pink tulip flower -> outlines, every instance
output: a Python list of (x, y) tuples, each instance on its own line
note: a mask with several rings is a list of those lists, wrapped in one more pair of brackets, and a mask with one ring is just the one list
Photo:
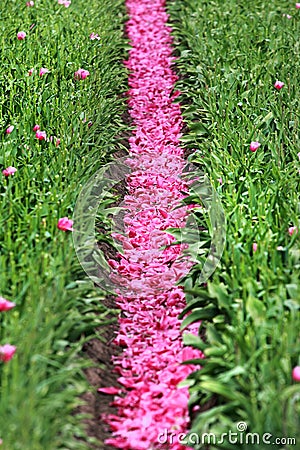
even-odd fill
[(8, 344), (4, 344), (6, 345), (0, 346), (0, 361), (7, 362), (11, 360), (14, 355), (16, 348), (15, 346)]
[(17, 34), (17, 39), (20, 40), (24, 40), (26, 37), (26, 33), (23, 31), (19, 32)]
[(0, 297), (0, 312), (8, 311), (9, 310), (16, 306), (16, 304), (5, 299), (6, 298)]
[(38, 130), (36, 133), (36, 135), (35, 135), (37, 139), (42, 140), (46, 140), (46, 133), (47, 132)]
[(292, 372), (292, 376), (293, 380), (299, 382), (300, 380), (300, 366), (296, 366), (296, 368), (295, 366)]
[(14, 175), (14, 173), (18, 170), (14, 167), (10, 166), (8, 167), (2, 171), (3, 175), (7, 177), (13, 175)]
[(58, 224), (57, 225), (58, 229), (62, 230), (63, 231), (73, 231), (73, 227), (72, 229), (73, 224), (73, 220), (69, 219), (67, 218), (69, 217), (63, 217), (58, 220)]
[(297, 233), (298, 229), (297, 231), (297, 227), (293, 226), (291, 227), (289, 227), (288, 230), (289, 235), (291, 236), (295, 233)]
[(282, 89), (284, 85), (284, 82), (282, 82), (278, 80), (274, 83), (274, 87), (278, 90)]
[(258, 147), (259, 148), (261, 144), (258, 142), (256, 141), (254, 141), (250, 143), (250, 150), (253, 152), (257, 151)]
[(58, 4), (65, 6), (67, 8), (70, 6), (71, 2), (70, 0), (58, 0)]
[(74, 78), (80, 80), (80, 79), (84, 80), (85, 79), (90, 75), (89, 71), (85, 70), (80, 68), (79, 70), (74, 73)]
[(42, 67), (39, 72), (39, 76), (43, 76), (45, 74), (49, 72), (50, 71), (46, 68), (44, 68)]
[(300, 9), (300, 3), (296, 3), (295, 7), (296, 5), (296, 9)]
[(100, 38), (98, 34), (92, 33), (91, 33), (89, 37), (90, 37), (91, 40), (100, 40)]
[(14, 131), (14, 126), (13, 125), (9, 126), (6, 130), (6, 134), (8, 134), (12, 133), (13, 129)]

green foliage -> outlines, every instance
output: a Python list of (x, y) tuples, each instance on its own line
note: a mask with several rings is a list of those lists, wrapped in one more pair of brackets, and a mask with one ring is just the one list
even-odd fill
[[(194, 405), (200, 405), (200, 411), (192, 423), (191, 433), (214, 433), (218, 436), (231, 430), (235, 433), (237, 421), (247, 422), (249, 432), (270, 433), (275, 437), (296, 437), (299, 429), (299, 401), (300, 387), (292, 382), (291, 369), (299, 363), (299, 318), (300, 288), (299, 233), (289, 236), (288, 227), (299, 226), (300, 205), (299, 200), (299, 98), (298, 91), (300, 14), (289, 2), (255, 0), (244, 4), (233, 0), (220, 1), (176, 0), (168, 5), (178, 59), (176, 63), (181, 75), (176, 87), (183, 93), (179, 99), (183, 106), (183, 114), (189, 130), (182, 139), (184, 146), (197, 150), (188, 158), (206, 173), (219, 194), (226, 215), (227, 231), (225, 250), (220, 264), (207, 286), (199, 286), (197, 279), (200, 269), (196, 268), (185, 282), (187, 302), (183, 325), (202, 320), (199, 337), (185, 336), (185, 343), (203, 351), (206, 359), (194, 361), (203, 367), (189, 376), (191, 413)], [(249, 443), (233, 445), (228, 441), (210, 448), (249, 448)], [(253, 154), (249, 149), (250, 141), (260, 141), (261, 147)], [(286, 84), (279, 92), (273, 86), (277, 78)], [(291, 21), (283, 13), (293, 14)], [(257, 252), (252, 249), (253, 243), (257, 243)], [(250, 448), (264, 448), (255, 444)], [(222, 176), (223, 185), (217, 181)]]
[[(0, 344), (10, 343), (18, 348), (11, 362), (0, 366), (0, 436), (4, 450), (47, 450), (88, 448), (87, 439), (76, 440), (84, 435), (80, 427), (81, 418), (71, 413), (80, 402), (79, 395), (88, 388), (81, 371), (88, 363), (80, 358), (80, 351), (85, 339), (96, 334), (96, 328), (108, 322), (108, 310), (102, 305), (103, 293), (85, 280), (77, 261), (70, 234), (56, 229), (59, 217), (72, 217), (73, 208), (81, 187), (100, 166), (111, 158), (113, 151), (121, 148), (122, 114), (125, 108), (124, 101), (118, 94), (126, 90), (126, 71), (120, 62), (125, 55), (126, 43), (123, 36), (124, 6), (122, 0), (91, 0), (87, 3), (80, 0), (73, 0), (69, 8), (59, 5), (57, 0), (36, 0), (34, 7), (26, 7), (25, 1), (3, 0), (0, 7), (1, 48), (0, 97), (0, 170), (10, 165), (18, 168), (14, 176), (6, 178), (1, 173), (0, 192), (0, 295), (18, 304), (13, 310), (1, 314)], [(56, 148), (55, 141), (38, 141), (32, 129), (37, 123), (46, 133), (60, 139), (61, 143)], [(85, 80), (74, 80), (74, 72), (80, 68), (88, 70), (91, 75)], [(24, 41), (17, 40), (18, 31), (25, 31), (27, 35)], [(39, 77), (40, 67), (48, 67), (49, 73)], [(100, 40), (90, 40), (89, 35), (93, 32), (98, 33)], [(4, 132), (9, 125), (14, 125), (14, 131), (9, 135)], [(32, 76), (27, 75), (30, 68), (36, 68)]]

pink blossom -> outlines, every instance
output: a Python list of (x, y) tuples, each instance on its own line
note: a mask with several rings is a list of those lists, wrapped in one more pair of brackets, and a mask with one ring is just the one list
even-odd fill
[(32, 68), (28, 70), (28, 76), (32, 76), (35, 69), (33, 68)]
[(56, 139), (55, 146), (56, 144), (56, 148), (57, 147), (60, 145), (61, 141), (60, 139)]
[(34, 6), (34, 2), (35, 1), (31, 0), (27, 2), (26, 1), (26, 6), (29, 7), (33, 7)]
[(90, 37), (91, 40), (100, 40), (100, 38), (98, 34), (92, 33), (91, 33), (89, 37)]
[(8, 167), (2, 171), (3, 175), (7, 177), (13, 175), (14, 175), (14, 173), (18, 170), (15, 167), (11, 166)]
[(44, 68), (42, 67), (39, 72), (39, 75), (40, 77), (49, 72), (50, 71), (46, 68)]
[(4, 344), (6, 345), (0, 346), (0, 361), (7, 362), (11, 360), (14, 355), (16, 348), (15, 346), (8, 344)]
[(15, 307), (15, 303), (9, 301), (2, 297), (0, 297), (0, 312), (8, 311), (14, 307)]
[(20, 40), (24, 40), (26, 37), (26, 33), (23, 31), (19, 32), (17, 34), (17, 39)]
[(287, 17), (285, 18), (290, 19), (293, 17), (291, 15), (287, 14), (283, 14), (283, 17)]
[(84, 80), (85, 79), (90, 75), (89, 71), (85, 70), (80, 68), (79, 70), (74, 73), (74, 78), (79, 80), (80, 79)]
[(40, 130), (40, 126), (37, 124), (33, 127), (33, 131), (35, 131), (35, 132)]
[(14, 126), (13, 125), (9, 126), (6, 130), (6, 134), (8, 134), (12, 133), (13, 129), (14, 131)]
[(297, 366), (293, 368), (292, 372), (292, 376), (293, 380), (299, 382), (300, 380), (300, 366)]
[(296, 3), (295, 5), (297, 9), (300, 9), (300, 3)]
[(257, 243), (255, 241), (252, 245), (253, 252), (256, 252), (258, 247)]
[(285, 83), (278, 80), (274, 83), (274, 87), (278, 90), (281, 90), (279, 89), (283, 88), (284, 84)]
[(253, 152), (257, 151), (257, 150), (261, 145), (260, 143), (256, 141), (252, 141), (250, 144), (250, 148), (251, 152)]
[(218, 181), (221, 186), (223, 183), (222, 177), (221, 177), (217, 179), (219, 180)]
[(67, 218), (69, 217), (62, 217), (64, 218), (60, 218), (58, 221), (57, 227), (61, 230), (64, 231), (73, 231), (73, 227), (72, 229), (73, 224), (73, 220), (69, 219)]
[(291, 227), (289, 227), (288, 230), (289, 235), (292, 236), (293, 234), (298, 232), (297, 227), (293, 226)]
[(58, 4), (65, 6), (67, 8), (70, 6), (71, 2), (70, 0), (58, 0)]
[(91, 122), (90, 120), (88, 123), (88, 128), (92, 128), (91, 127), (93, 124), (92, 120)]
[(40, 131), (40, 129), (38, 129), (35, 135), (38, 140), (43, 141), (41, 140), (46, 140), (46, 132), (44, 131)]

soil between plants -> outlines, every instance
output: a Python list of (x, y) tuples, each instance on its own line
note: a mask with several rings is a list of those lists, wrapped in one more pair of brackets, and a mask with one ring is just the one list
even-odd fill
[[(94, 365), (84, 371), (87, 380), (91, 387), (91, 391), (85, 392), (81, 397), (85, 404), (81, 405), (76, 409), (75, 414), (87, 414), (91, 417), (83, 420), (85, 430), (88, 436), (98, 439), (100, 443), (96, 445), (89, 444), (91, 449), (104, 450), (115, 450), (115, 448), (104, 443), (105, 439), (111, 437), (111, 432), (109, 426), (100, 417), (101, 414), (116, 414), (116, 408), (110, 405), (115, 396), (97, 392), (97, 388), (103, 387), (118, 386), (118, 374), (114, 372), (114, 366), (112, 362), (112, 356), (120, 354), (123, 350), (113, 343), (118, 327), (117, 323), (113, 323), (99, 328), (99, 332), (104, 341), (97, 338), (92, 339), (83, 345), (83, 351), (85, 358), (92, 361)], [(108, 296), (103, 302), (107, 308), (112, 309), (116, 308), (113, 296)], [(111, 315), (107, 318), (112, 318), (115, 316)]]

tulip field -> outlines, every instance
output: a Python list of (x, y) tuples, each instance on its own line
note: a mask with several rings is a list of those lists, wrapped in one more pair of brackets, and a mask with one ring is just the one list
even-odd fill
[[(300, 449), (300, 131), (300, 4), (287, 0), (253, 0), (249, 3), (230, 0), (2, 0), (0, 6), (1, 27), (0, 118), (0, 446), (0, 450), (171, 450)], [(94, 224), (95, 245), (89, 248), (91, 202), (84, 211), (82, 204), (110, 174), (118, 181), (117, 188), (99, 197)], [(80, 257), (84, 245), (96, 254), (91, 277), (91, 256)], [(100, 276), (109, 272), (110, 289)], [(122, 205), (122, 227), (116, 218)]]

